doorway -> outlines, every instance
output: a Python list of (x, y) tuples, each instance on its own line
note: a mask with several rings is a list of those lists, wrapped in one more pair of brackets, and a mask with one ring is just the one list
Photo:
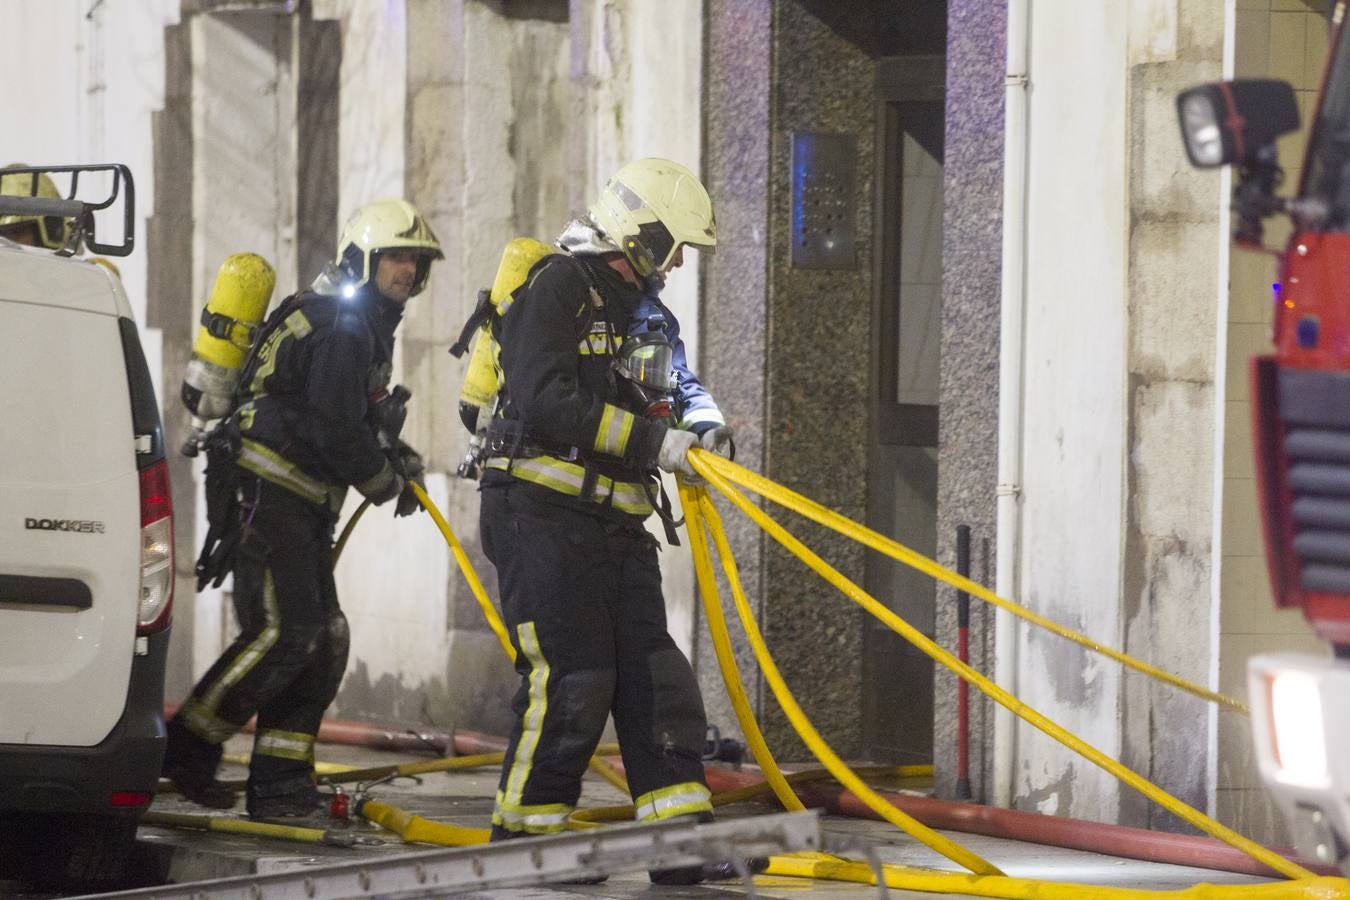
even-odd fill
[[(927, 556), (936, 556), (939, 394), (942, 287), (944, 97), (945, 63), (941, 55), (881, 58), (877, 64), (876, 272), (873, 304), (872, 387), (867, 508), (868, 526)], [(864, 634), (863, 713), (865, 754), (880, 761), (908, 764), (932, 763), (934, 663), (874, 617), (867, 617)], [(936, 586), (929, 577), (873, 551), (868, 551), (865, 575), (866, 590), (895, 613), (929, 637), (936, 635)]]

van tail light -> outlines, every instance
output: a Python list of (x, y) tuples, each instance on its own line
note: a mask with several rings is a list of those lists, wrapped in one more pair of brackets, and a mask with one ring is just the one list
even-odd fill
[(162, 459), (140, 471), (141, 547), (141, 572), (137, 635), (148, 635), (162, 631), (170, 625), (174, 583), (173, 574), (174, 549), (173, 545), (172, 508), (167, 460)]
[(115, 791), (110, 794), (109, 805), (113, 807), (129, 808), (140, 808), (149, 806), (152, 798), (148, 792), (138, 791)]

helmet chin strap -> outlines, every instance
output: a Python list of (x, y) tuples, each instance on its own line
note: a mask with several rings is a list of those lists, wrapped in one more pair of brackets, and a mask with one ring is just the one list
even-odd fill
[(419, 254), (415, 279), (410, 297), (419, 295), (426, 287), (429, 277), (431, 265), (433, 261), (431, 256), (424, 253)]
[(664, 288), (665, 282), (664, 274), (659, 270), (654, 270), (651, 274), (641, 279), (644, 292), (654, 295), (658, 293)]
[(665, 277), (649, 249), (635, 238), (629, 237), (625, 241), (624, 255), (643, 290), (649, 293), (659, 292), (664, 286)]

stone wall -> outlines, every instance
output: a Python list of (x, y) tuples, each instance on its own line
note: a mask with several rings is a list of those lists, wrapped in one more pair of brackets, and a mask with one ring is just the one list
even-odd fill
[[(955, 530), (962, 523), (972, 528), (971, 578), (993, 588), (998, 436), (999, 333), (1003, 181), (1003, 78), (1006, 61), (1005, 7), (979, 0), (949, 0), (944, 174), (943, 311), (939, 436), (938, 561), (955, 568)], [(935, 680), (935, 785), (940, 796), (954, 797), (956, 780), (957, 679), (939, 666)], [(974, 798), (987, 800), (993, 704), (971, 687), (970, 774)], [(971, 600), (970, 664), (985, 674), (993, 672), (993, 611), (977, 600)], [(956, 591), (945, 586), (938, 587), (938, 642), (949, 649), (957, 645)]]
[[(1176, 124), (1176, 94), (1185, 87), (1222, 77), (1224, 9), (1212, 0), (1180, 0), (1171, 17), (1145, 30), (1136, 22), (1130, 48), (1130, 242), (1129, 285), (1127, 516), (1122, 588), (1124, 651), (1197, 683), (1207, 683), (1211, 669), (1211, 628), (1218, 600), (1211, 586), (1214, 520), (1216, 347), (1222, 293), (1215, 257), (1226, 227), (1219, 217), (1220, 181), (1217, 174), (1196, 172), (1188, 166)], [(1122, 762), (1198, 809), (1208, 804), (1210, 704), (1139, 675), (1128, 675), (1124, 682)], [(1182, 824), (1134, 792), (1122, 793), (1121, 822), (1176, 831)]]
[[(873, 59), (798, 4), (712, 4), (708, 13), (708, 68), (719, 76), (707, 80), (707, 170), (724, 237), (710, 266), (703, 313), (706, 371), (723, 388), (718, 396), (738, 432), (738, 461), (855, 519), (865, 518), (869, 328), (872, 306)], [(841, 754), (857, 754), (861, 745), (861, 612), (735, 511), (725, 516), (743, 581), (771, 649), (812, 721)], [(856, 258), (851, 268), (835, 270), (793, 268), (790, 257), (792, 177), (791, 152), (793, 132), (843, 133), (854, 140)], [(854, 581), (862, 582), (863, 550), (842, 537), (796, 520), (788, 523), (795, 533)], [(780, 758), (804, 758), (806, 750), (761, 685), (757, 701), (766, 738)], [(734, 722), (726, 710), (709, 648), (699, 644), (700, 672), (714, 721)], [(754, 686), (756, 668), (742, 643), (737, 658), (748, 685)], [(830, 71), (824, 80), (804, 73)]]
[[(763, 473), (858, 521), (866, 516), (870, 324), (872, 320), (872, 229), (875, 66), (872, 57), (793, 2), (779, 6), (774, 57), (780, 61), (775, 86), (775, 116), (770, 128), (769, 283), (765, 438), (768, 445)], [(843, 755), (857, 755), (861, 746), (862, 611), (775, 543), (766, 551), (762, 622), (767, 642), (790, 674), (790, 684), (817, 727)], [(854, 205), (855, 263), (850, 269), (806, 269), (792, 266), (792, 134), (799, 132), (843, 133), (854, 140)], [(861, 546), (828, 530), (793, 521), (793, 533), (855, 582), (862, 583), (865, 554)], [(765, 713), (766, 736), (788, 759), (803, 752), (788, 749), (800, 745), (774, 704)], [(811, 78), (803, 73), (826, 71), (830, 78)]]
[[(478, 289), (491, 284), (504, 243), (519, 235), (549, 241), (593, 200), (604, 179), (623, 162), (642, 154), (670, 156), (697, 168), (699, 31), (700, 5), (688, 3), (676, 17), (649, 5), (605, 0), (542, 0), (530, 3), (409, 0), (406, 5), (406, 92), (403, 136), (405, 192), (427, 215), (445, 247), (446, 259), (435, 266), (428, 292), (411, 303), (400, 341), (399, 376), (415, 393), (407, 433), (429, 460), (431, 491), (492, 597), (496, 595), (496, 575), (479, 546), (477, 485), (453, 477), (469, 441), (458, 415), (457, 400), (466, 362), (446, 353), (473, 307)], [(344, 713), (397, 717), (504, 733), (510, 726), (508, 702), (518, 683), (471, 592), (431, 524), (421, 519), (393, 524), (377, 513), (375, 526), (362, 523), (362, 550), (343, 589), (361, 604), (368, 623), (353, 622), (353, 664), (338, 703)], [(662, 561), (672, 605), (672, 630), (688, 644), (691, 595), (687, 549), (668, 548)], [(692, 334), (696, 334), (696, 272), (677, 272), (664, 295)], [(652, 48), (646, 35), (662, 32), (664, 83), (631, 77), (632, 47)], [(361, 630), (378, 635), (357, 652)], [(638, 134), (630, 123), (645, 115), (647, 123)]]
[[(753, 470), (764, 471), (768, 452), (766, 397), (770, 240), (768, 230), (771, 174), (770, 127), (773, 110), (775, 4), (768, 0), (707, 0), (704, 100), (704, 180), (716, 204), (719, 238), (717, 255), (701, 261), (705, 278), (700, 317), (703, 369), (717, 387), (719, 405), (737, 434), (737, 462)], [(743, 586), (758, 614), (763, 611), (765, 586), (762, 556), (765, 538), (756, 526), (740, 515), (727, 515), (725, 525)], [(694, 654), (709, 720), (728, 731), (736, 720), (723, 686), (701, 610)], [(734, 656), (756, 713), (764, 706), (755, 656), (733, 630)], [(736, 622), (736, 611), (723, 580), (720, 593), (725, 617)]]

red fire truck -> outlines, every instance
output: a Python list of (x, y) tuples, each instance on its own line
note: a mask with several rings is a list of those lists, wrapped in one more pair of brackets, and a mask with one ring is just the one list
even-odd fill
[(1281, 262), (1274, 293), (1274, 352), (1251, 359), (1252, 415), (1259, 494), (1271, 584), (1277, 606), (1301, 609), (1310, 626), (1332, 649), (1328, 656), (1260, 655), (1248, 661), (1248, 679), (1254, 741), (1264, 781), (1279, 802), (1300, 852), (1350, 871), (1350, 435), (1350, 29), (1341, 25), (1346, 2), (1339, 0), (1332, 26), (1332, 51), (1310, 135), (1302, 179), (1292, 196), (1283, 196), (1275, 139), (1299, 127), (1294, 91), (1286, 82), (1241, 79), (1195, 87), (1178, 96), (1178, 111), (1189, 159), (1196, 167), (1234, 166), (1234, 241), (1239, 247), (1264, 253), (1263, 222), (1273, 215), (1288, 215), (1294, 228), (1286, 246), (1276, 252)]

